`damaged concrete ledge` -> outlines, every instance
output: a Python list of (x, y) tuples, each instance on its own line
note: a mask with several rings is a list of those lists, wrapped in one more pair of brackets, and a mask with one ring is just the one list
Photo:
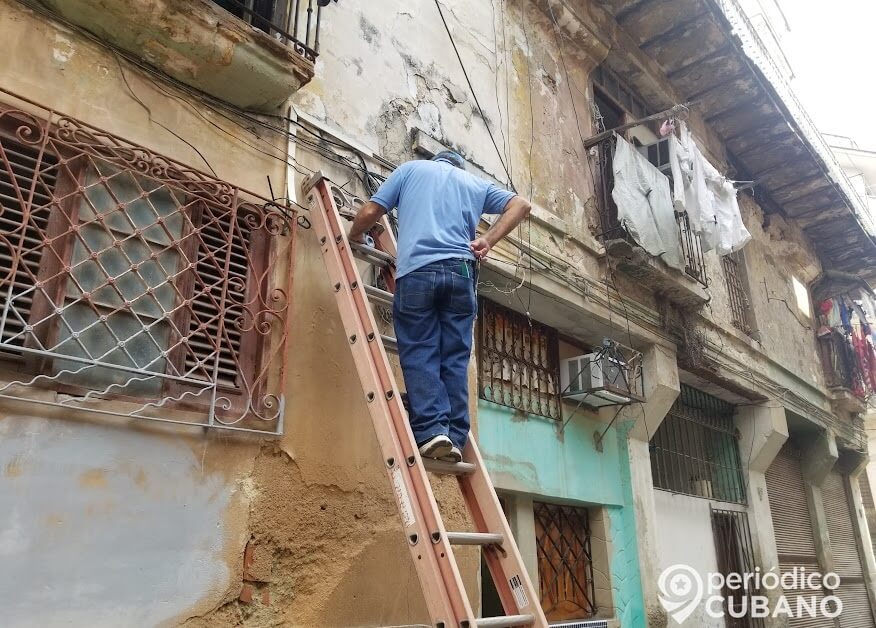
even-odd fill
[(654, 258), (641, 248), (623, 239), (605, 241), (606, 254), (614, 260), (618, 269), (626, 274), (647, 284), (653, 291), (661, 294), (671, 301), (683, 307), (695, 308), (706, 304), (710, 299), (710, 295), (698, 282), (684, 274), (670, 268), (662, 261)]
[(241, 108), (262, 111), (274, 110), (311, 79), (314, 73), (314, 63), (306, 59), (290, 45), (285, 44), (252, 27), (208, 0), (164, 0), (159, 3), (143, 0), (121, 3), (102, 0), (39, 0), (42, 4), (73, 24), (85, 29), (104, 40), (133, 54), (170, 76), (217, 98)]

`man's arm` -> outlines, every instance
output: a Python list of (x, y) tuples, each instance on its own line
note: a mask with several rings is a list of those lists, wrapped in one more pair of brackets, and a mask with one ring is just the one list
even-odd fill
[(365, 241), (364, 234), (376, 224), (377, 224), (386, 212), (386, 209), (376, 202), (368, 200), (360, 209), (357, 213), (348, 236), (349, 240), (353, 242), (363, 243)]
[(519, 196), (513, 196), (508, 202), (499, 218), (486, 233), (471, 242), (470, 247), (475, 256), (479, 259), (484, 259), (493, 246), (509, 233), (523, 220), (528, 216), (531, 210), (531, 204), (525, 199)]

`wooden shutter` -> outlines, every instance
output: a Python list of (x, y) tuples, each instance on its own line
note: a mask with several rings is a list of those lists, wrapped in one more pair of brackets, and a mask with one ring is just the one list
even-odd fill
[(845, 486), (846, 478), (835, 470), (828, 474), (822, 489), (822, 498), (824, 506), (833, 561), (833, 570), (840, 576), (841, 582), (835, 593), (843, 602), (843, 611), (839, 619), (841, 628), (876, 628), (863, 576), (863, 571), (850, 504)]
[[(35, 284), (43, 249), (43, 236), (47, 231), (52, 208), (52, 194), (57, 182), (57, 157), (47, 152), (40, 157), (40, 147), (25, 145), (0, 135), (0, 235), (0, 304), (9, 305), (0, 339), (6, 346), (0, 348), (0, 357), (16, 357), (22, 354), (14, 348), (24, 346), (26, 338), (23, 332), (33, 301), (33, 294), (27, 293)], [(13, 275), (12, 271), (16, 257), (19, 261)], [(24, 217), (29, 208), (29, 216)]]
[[(811, 513), (808, 502), (799, 454), (790, 444), (786, 444), (766, 472), (766, 481), (774, 530), (780, 569), (782, 574), (790, 572), (796, 567), (805, 567), (808, 572), (821, 571), (816, 549)], [(824, 628), (824, 617), (812, 617), (789, 619), (788, 628)], [(789, 603), (797, 593), (793, 591), (788, 591)], [(802, 594), (809, 596), (813, 592), (803, 591)]]

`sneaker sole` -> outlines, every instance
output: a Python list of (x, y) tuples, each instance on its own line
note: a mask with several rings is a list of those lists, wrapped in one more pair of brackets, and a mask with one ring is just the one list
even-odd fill
[(445, 442), (439, 442), (434, 445), (426, 449), (420, 449), (421, 456), (438, 459), (449, 454), (452, 450), (452, 444)]

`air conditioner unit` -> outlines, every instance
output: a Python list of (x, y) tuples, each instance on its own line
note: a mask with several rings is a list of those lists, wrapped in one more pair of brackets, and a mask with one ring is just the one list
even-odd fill
[(671, 175), (670, 155), (669, 138), (664, 138), (654, 143), (637, 147), (640, 153), (651, 163), (667, 176)]
[(630, 388), (630, 374), (628, 366), (617, 357), (607, 355), (603, 353), (592, 353), (562, 360), (560, 372), (563, 397), (594, 407), (625, 404), (632, 400)]

